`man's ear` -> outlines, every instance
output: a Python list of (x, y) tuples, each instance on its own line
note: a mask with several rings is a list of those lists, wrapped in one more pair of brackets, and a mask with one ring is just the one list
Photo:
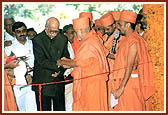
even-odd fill
[(126, 24), (126, 29), (130, 28), (131, 24), (129, 23)]
[(139, 31), (141, 24), (137, 24), (135, 28), (136, 31)]
[(14, 32), (12, 32), (15, 37), (16, 35), (16, 33)]
[(64, 33), (65, 36), (68, 37), (67, 33)]
[(139, 25), (138, 23), (135, 27), (135, 30), (138, 30), (140, 26)]
[(139, 24), (137, 25), (139, 30), (141, 30), (141, 24)]
[(47, 30), (47, 27), (45, 25), (45, 30)]
[(141, 24), (139, 24), (135, 25), (139, 28), (141, 27)]

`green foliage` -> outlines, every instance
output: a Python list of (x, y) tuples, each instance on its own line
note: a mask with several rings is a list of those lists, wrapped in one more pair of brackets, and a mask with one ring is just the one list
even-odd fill
[(23, 6), (23, 4), (10, 4), (6, 5), (5, 3), (4, 8), (4, 14), (8, 15), (12, 15), (15, 16), (19, 14), (20, 7), (21, 9)]
[(124, 9), (128, 9), (127, 6), (129, 6), (129, 10), (131, 10), (138, 13), (139, 11), (142, 7), (142, 5), (136, 4), (132, 4), (132, 6), (128, 3), (116, 3), (110, 2), (112, 3), (106, 2), (102, 3), (96, 2), (87, 3), (83, 4), (78, 3), (74, 4), (70, 3), (72, 4), (66, 3), (68, 4), (56, 3), (51, 4), (41, 3), (43, 4), (37, 3), (31, 3), (25, 2), (27, 3), (17, 4), (13, 4), (15, 3), (9, 4), (10, 3), (6, 4), (3, 5), (4, 11), (4, 15), (11, 15), (15, 17), (13, 18), (17, 18), (16, 21), (20, 19), (20, 17), (23, 21), (26, 20), (25, 22), (29, 24), (27, 25), (33, 26), (37, 28), (37, 30), (43, 29), (44, 25), (45, 22), (48, 17), (53, 16), (57, 17), (59, 19), (61, 26), (64, 26), (65, 24), (72, 23), (72, 20), (73, 18), (78, 16), (80, 12), (94, 12), (94, 18), (96, 19), (103, 15), (104, 14), (112, 10), (115, 11), (121, 11)]
[(133, 4), (132, 7), (134, 12), (139, 12), (141, 10), (142, 6), (143, 5), (139, 5)]
[(20, 14), (21, 17), (26, 17), (24, 18), (30, 17), (28, 18), (33, 18), (33, 14), (32, 14), (31, 10), (27, 9), (25, 9), (24, 8), (23, 13)]
[[(32, 19), (37, 18), (36, 15), (36, 13), (41, 13), (42, 16), (46, 16), (50, 13), (56, 9), (56, 4), (37, 4), (36, 7), (30, 8), (31, 7), (26, 7), (25, 8), (26, 4), (5, 4), (4, 7), (4, 14), (8, 14), (10, 15), (23, 17), (27, 18), (27, 17)], [(75, 11), (76, 10), (80, 12), (83, 11), (87, 12), (91, 12), (94, 11), (100, 14), (100, 15), (104, 15), (103, 14), (110, 11), (112, 9), (104, 8), (103, 7), (102, 4), (98, 4), (94, 3), (96, 4), (65, 4), (68, 6), (70, 5), (75, 7)], [(114, 11), (121, 11), (126, 8), (126, 4), (118, 4), (118, 5), (115, 9), (114, 7)], [(133, 4), (132, 7), (132, 11), (137, 12), (142, 8), (142, 5)], [(84, 9), (81, 9), (81, 5), (82, 7)], [(101, 9), (103, 8), (103, 10)], [(66, 17), (65, 15), (64, 17)]]
[(67, 6), (71, 5), (75, 7), (76, 8), (74, 9), (79, 11), (79, 8), (80, 4), (66, 4)]
[(121, 10), (125, 9), (125, 3), (124, 5), (120, 4), (117, 6), (118, 7), (113, 10), (116, 11), (123, 11)]
[(38, 5), (38, 6), (36, 10), (39, 10), (37, 11), (41, 12), (42, 15), (45, 16), (50, 12), (52, 11), (52, 10), (55, 6), (56, 5), (46, 4), (42, 4)]

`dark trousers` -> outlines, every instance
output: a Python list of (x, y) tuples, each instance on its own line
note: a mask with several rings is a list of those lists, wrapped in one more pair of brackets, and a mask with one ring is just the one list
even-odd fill
[[(51, 107), (52, 107), (51, 104), (52, 106), (51, 100), (53, 100), (53, 111), (65, 111), (65, 98), (64, 93), (65, 92), (61, 93), (60, 92), (56, 94), (55, 97), (47, 96), (46, 96), (42, 94), (41, 97), (42, 111), (51, 111), (52, 110)], [(36, 100), (37, 106), (37, 110), (40, 111), (40, 108), (39, 95), (40, 94), (36, 93)]]

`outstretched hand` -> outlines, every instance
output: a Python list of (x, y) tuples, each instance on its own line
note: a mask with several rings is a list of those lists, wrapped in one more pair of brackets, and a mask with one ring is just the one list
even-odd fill
[(52, 73), (52, 77), (57, 77), (59, 75), (60, 71), (57, 73), (56, 71), (53, 75)]
[(69, 61), (72, 60), (65, 57), (62, 57), (61, 60)]
[(5, 69), (12, 69), (20, 65), (19, 64), (20, 61), (14, 60), (10, 61), (9, 63), (5, 64)]
[(71, 68), (77, 66), (76, 62), (74, 60), (66, 58), (67, 57), (64, 57), (58, 60), (57, 61), (57, 65), (60, 66), (64, 67), (65, 68)]
[(124, 91), (124, 87), (122, 87), (118, 88), (116, 91), (115, 89), (113, 96), (114, 94), (115, 99), (117, 99), (122, 95)]
[(57, 64), (55, 65), (62, 66), (62, 62), (60, 58), (58, 61), (57, 59)]

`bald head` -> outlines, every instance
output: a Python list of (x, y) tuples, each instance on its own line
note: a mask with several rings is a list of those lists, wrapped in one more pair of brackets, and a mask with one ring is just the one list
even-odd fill
[(60, 26), (58, 19), (54, 17), (50, 17), (46, 22), (45, 28), (48, 36), (51, 38), (54, 38), (59, 32), (59, 24)]
[(54, 17), (52, 17), (48, 18), (48, 20), (46, 21), (46, 25), (44, 25), (48, 28), (49, 27), (54, 27), (54, 26), (59, 28), (59, 20), (58, 19)]

